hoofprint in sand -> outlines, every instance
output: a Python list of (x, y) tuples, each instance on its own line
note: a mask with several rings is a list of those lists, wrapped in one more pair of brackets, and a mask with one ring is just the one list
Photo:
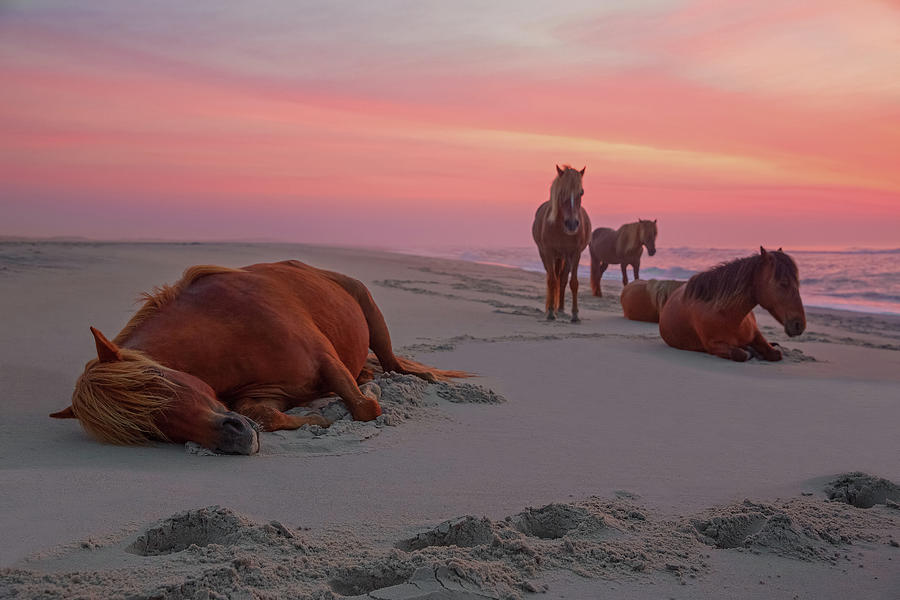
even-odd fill
[[(607, 499), (595, 497), (523, 510), (497, 521), (481, 516), (465, 515), (396, 539), (393, 544), (376, 543), (348, 529), (310, 530), (298, 524), (257, 521), (226, 508), (213, 506), (178, 513), (129, 535), (59, 548), (19, 568), (0, 572), (0, 596), (36, 598), (117, 597), (133, 599), (276, 598), (316, 599), (342, 597), (392, 600), (505, 598), (518, 599), (532, 593), (556, 594), (543, 581), (548, 573), (564, 573), (590, 580), (655, 583), (660, 590), (716, 578), (715, 564), (729, 554), (747, 553), (758, 558), (761, 569), (775, 559), (830, 567), (836, 570), (865, 567), (862, 550), (878, 547), (897, 548), (900, 537), (900, 487), (858, 472), (839, 477), (826, 487), (830, 502), (821, 495), (768, 502), (745, 501), (675, 518), (657, 513), (626, 494)], [(848, 505), (861, 496), (869, 509)]]
[[(763, 333), (787, 350), (785, 362), (737, 364), (664, 346), (654, 325), (622, 319), (614, 281), (602, 300), (582, 294), (580, 325), (542, 319), (544, 279), (536, 274), (491, 266), (366, 251), (283, 245), (229, 244), (0, 244), (0, 314), (8, 315), (0, 348), (0, 529), (4, 590), (44, 584), (96, 596), (170, 590), (169, 597), (227, 596), (283, 597), (284, 592), (325, 596), (367, 593), (395, 598), (425, 589), (459, 598), (530, 593), (549, 585), (543, 597), (812, 598), (885, 597), (898, 588), (896, 511), (883, 503), (867, 509), (830, 502), (824, 490), (835, 474), (862, 469), (900, 482), (896, 425), (900, 417), (900, 318), (810, 309), (808, 333), (789, 340), (768, 315), (759, 315)], [(191, 263), (233, 266), (292, 258), (359, 277), (368, 285), (387, 319), (396, 351), (443, 368), (463, 369), (483, 376), (468, 382), (507, 397), (505, 404), (454, 403), (440, 397), (437, 387), (403, 380), (379, 381), (388, 417), (371, 425), (339, 420), (332, 429), (265, 434), (261, 455), (252, 457), (198, 456), (177, 445), (125, 448), (97, 444), (71, 422), (50, 421), (46, 415), (67, 403), (74, 381), (93, 351), (87, 325), (116, 332), (133, 312), (136, 293), (175, 279)], [(187, 547), (147, 557), (125, 550), (158, 521), (184, 513), (171, 528)], [(229, 507), (233, 538), (194, 537), (211, 505)], [(834, 498), (877, 497), (879, 487), (852, 483), (829, 488)], [(545, 517), (578, 525), (556, 539), (537, 534)], [(313, 408), (339, 417), (340, 402), (325, 399)]]

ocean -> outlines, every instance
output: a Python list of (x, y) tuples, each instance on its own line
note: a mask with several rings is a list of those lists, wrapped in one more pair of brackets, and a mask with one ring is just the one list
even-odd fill
[[(871, 313), (900, 314), (900, 248), (894, 249), (852, 249), (836, 251), (787, 250), (797, 263), (801, 281), (801, 295), (805, 305)], [(649, 257), (645, 252), (642, 258), (640, 274), (642, 279), (676, 279), (685, 280), (695, 273), (708, 269), (722, 262), (749, 255), (753, 250), (737, 249), (679, 247), (675, 248), (659, 248), (655, 256)], [(423, 255), (514, 267), (537, 272), (544, 272), (535, 246), (481, 249), (463, 248), (404, 248), (397, 251)], [(580, 264), (579, 272), (583, 282), (589, 277), (590, 257), (585, 251)], [(621, 281), (621, 271), (617, 265), (612, 265), (604, 275), (604, 279)], [(629, 267), (629, 281), (634, 277)]]

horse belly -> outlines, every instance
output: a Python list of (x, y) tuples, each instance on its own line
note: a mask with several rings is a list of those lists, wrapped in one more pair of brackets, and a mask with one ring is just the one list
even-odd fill
[(691, 306), (683, 299), (682, 288), (673, 293), (660, 312), (659, 319), (659, 329), (661, 337), (668, 345), (679, 349), (697, 351), (706, 351), (697, 330), (694, 312), (696, 308)]

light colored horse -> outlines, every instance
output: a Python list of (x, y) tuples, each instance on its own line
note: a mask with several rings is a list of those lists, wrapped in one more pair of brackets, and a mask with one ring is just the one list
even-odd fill
[(637, 222), (626, 224), (615, 230), (608, 228), (598, 228), (592, 232), (590, 243), (591, 269), (590, 281), (593, 294), (598, 297), (602, 296), (601, 285), (602, 275), (610, 264), (621, 264), (623, 286), (628, 285), (627, 272), (627, 266), (632, 265), (635, 280), (639, 279), (640, 260), (645, 245), (651, 257), (656, 253), (655, 241), (657, 236), (657, 220), (640, 220)]
[(579, 171), (565, 164), (562, 168), (557, 165), (557, 176), (551, 186), (549, 200), (541, 204), (536, 211), (532, 229), (533, 238), (538, 248), (547, 276), (547, 286), (545, 306), (548, 320), (555, 320), (556, 312), (564, 310), (565, 285), (568, 278), (572, 295), (571, 322), (578, 322), (578, 285), (577, 272), (581, 254), (587, 245), (591, 229), (590, 219), (581, 204), (583, 194), (582, 179), (586, 169)]
[(792, 258), (782, 251), (767, 251), (760, 246), (760, 254), (725, 263), (705, 272), (694, 275), (686, 285), (675, 290), (661, 310), (659, 324), (660, 334), (667, 344), (676, 348), (708, 353), (736, 361), (747, 361), (753, 354), (769, 361), (782, 360), (782, 352), (770, 344), (760, 332), (752, 310), (757, 305), (763, 306), (783, 327), (786, 334), (791, 337), (800, 335), (806, 328), (805, 312), (799, 293), (798, 269)]

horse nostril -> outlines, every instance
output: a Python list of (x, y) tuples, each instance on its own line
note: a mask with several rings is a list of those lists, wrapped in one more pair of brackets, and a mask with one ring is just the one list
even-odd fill
[(243, 434), (247, 429), (247, 425), (243, 420), (235, 417), (227, 417), (222, 424), (223, 429), (233, 434)]

